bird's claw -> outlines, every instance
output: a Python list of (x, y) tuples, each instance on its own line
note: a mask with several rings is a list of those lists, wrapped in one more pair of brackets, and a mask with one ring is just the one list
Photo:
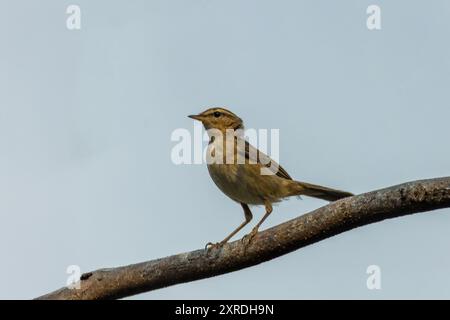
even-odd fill
[(223, 246), (223, 243), (220, 242), (216, 243), (208, 242), (205, 246), (205, 250), (207, 251), (211, 249), (214, 249), (219, 248)]
[(247, 234), (242, 238), (242, 242), (243, 242), (245, 246), (248, 246), (251, 242), (254, 237), (258, 232), (258, 230), (257, 228), (253, 228), (251, 232)]

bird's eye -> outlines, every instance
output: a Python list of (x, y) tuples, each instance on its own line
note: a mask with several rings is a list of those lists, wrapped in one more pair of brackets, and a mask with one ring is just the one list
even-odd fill
[(221, 112), (217, 111), (215, 112), (214, 113), (214, 117), (216, 117), (217, 118), (221, 116)]

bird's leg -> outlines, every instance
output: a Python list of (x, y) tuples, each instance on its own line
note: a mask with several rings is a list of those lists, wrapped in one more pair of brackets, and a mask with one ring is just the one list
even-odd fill
[(256, 234), (258, 233), (259, 228), (261, 225), (267, 218), (272, 212), (273, 210), (272, 206), (270, 202), (266, 201), (265, 204), (266, 213), (265, 214), (263, 217), (252, 230), (249, 234), (244, 237), (248, 245)]
[(221, 247), (222, 246), (226, 243), (237, 233), (252, 220), (252, 214), (250, 209), (247, 204), (243, 203), (241, 203), (241, 205), (244, 211), (245, 221), (238, 226), (233, 232), (228, 235), (225, 239), (218, 243), (212, 243), (210, 242), (206, 244), (205, 249)]

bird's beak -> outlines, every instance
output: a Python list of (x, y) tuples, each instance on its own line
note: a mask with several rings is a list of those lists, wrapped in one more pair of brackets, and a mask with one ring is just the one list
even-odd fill
[(195, 120), (202, 121), (203, 121), (204, 117), (200, 115), (189, 115), (188, 117)]

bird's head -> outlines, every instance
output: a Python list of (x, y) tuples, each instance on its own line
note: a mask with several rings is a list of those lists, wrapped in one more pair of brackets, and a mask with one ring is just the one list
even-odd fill
[(224, 131), (228, 129), (232, 129), (235, 130), (244, 128), (242, 119), (230, 111), (223, 108), (216, 107), (205, 110), (201, 113), (197, 115), (189, 115), (188, 117), (202, 122), (206, 130), (211, 129), (217, 129), (221, 131)]

